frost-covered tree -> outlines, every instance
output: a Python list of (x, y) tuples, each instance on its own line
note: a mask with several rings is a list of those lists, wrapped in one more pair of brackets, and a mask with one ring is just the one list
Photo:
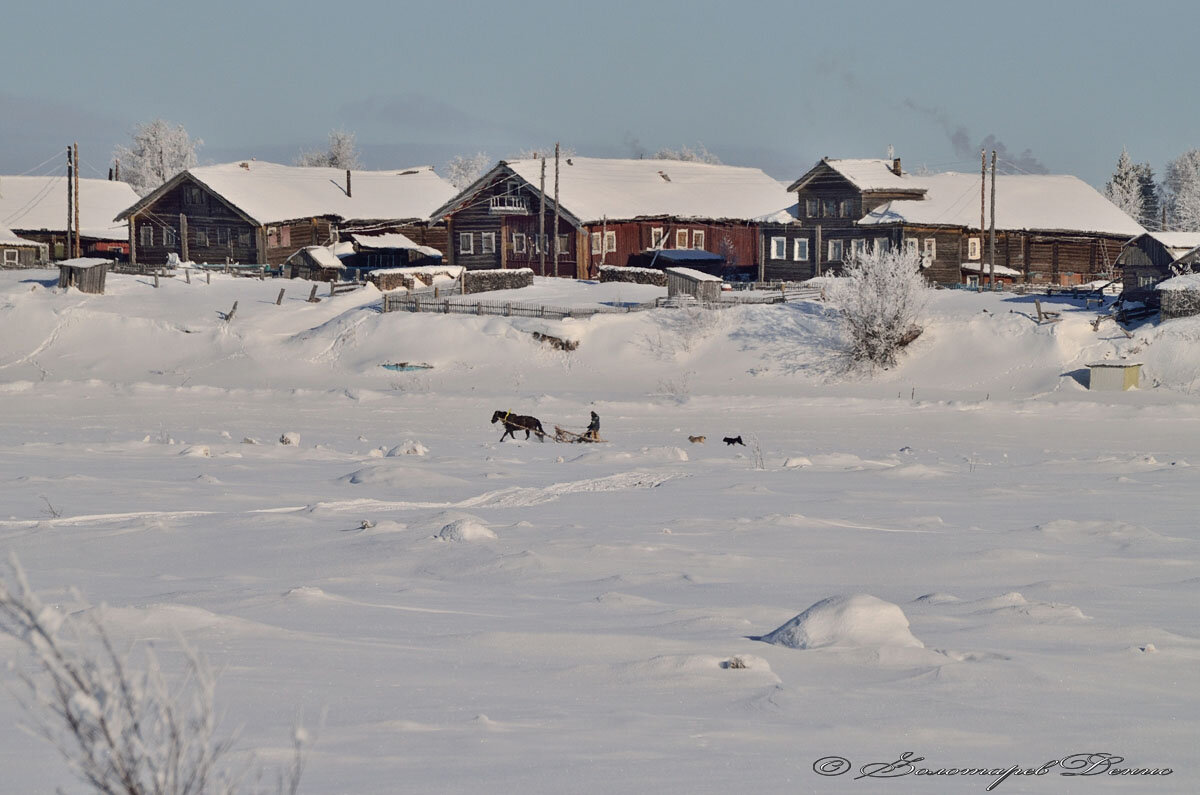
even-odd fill
[(1200, 149), (1191, 149), (1167, 164), (1163, 187), (1164, 199), (1168, 217), (1168, 226), (1175, 231), (1200, 231)]
[[(226, 758), (235, 738), (215, 739), (214, 677), (206, 663), (191, 649), (183, 648), (187, 673), (174, 684), (167, 681), (151, 648), (145, 648), (144, 664), (119, 651), (97, 609), (85, 604), (77, 592), (55, 606), (44, 603), (31, 588), (18, 562), (11, 558), (9, 577), (0, 578), (0, 632), (17, 640), (27, 652), (28, 662), (15, 667), (20, 687), (13, 689), (34, 724), (33, 730), (57, 748), (75, 775), (96, 792), (112, 795), (201, 795), (205, 793), (266, 792), (256, 786), (243, 787), (241, 781), (249, 771), (246, 764), (229, 764)], [(294, 737), (295, 756), (290, 767), (278, 775), (275, 792), (296, 793), (302, 769), (303, 729), (298, 729)]]
[(894, 364), (900, 349), (922, 332), (917, 322), (931, 289), (921, 272), (921, 259), (917, 251), (892, 249), (887, 251), (874, 250), (854, 254), (844, 269), (844, 276), (836, 280), (827, 292), (830, 300), (838, 308), (846, 337), (845, 352), (852, 362), (873, 367), (887, 367)]
[(478, 152), (473, 155), (459, 155), (452, 158), (448, 161), (446, 179), (457, 188), (461, 190), (470, 185), (484, 173), (491, 161), (486, 152)]
[[(538, 147), (527, 147), (518, 151), (512, 158), (517, 160), (536, 159), (545, 158), (549, 165), (553, 163), (555, 148), (553, 144), (548, 146)], [(566, 145), (559, 144), (559, 154), (560, 160), (564, 160), (569, 157), (574, 157), (577, 153), (573, 147)]]
[(711, 164), (721, 164), (722, 161), (702, 144), (698, 144), (695, 148), (684, 145), (677, 149), (661, 148), (653, 155), (653, 159), (674, 160), (693, 162), (699, 162)]
[(1143, 195), (1137, 167), (1132, 161), (1126, 148), (1123, 148), (1118, 160), (1117, 166), (1112, 178), (1105, 186), (1105, 195), (1110, 201), (1133, 219), (1140, 221), (1143, 215)]
[(345, 130), (334, 130), (329, 133), (328, 140), (328, 147), (323, 150), (314, 150), (302, 152), (296, 160), (295, 165), (303, 167), (329, 167), (343, 169), (361, 169), (360, 156), (356, 143), (356, 134)]
[(192, 139), (182, 125), (173, 126), (160, 118), (150, 122), (135, 125), (132, 135), (132, 146), (117, 145), (113, 155), (120, 163), (120, 172), (123, 179), (141, 196), (146, 195), (180, 172), (193, 167), (197, 164), (196, 150), (204, 143), (199, 139)]

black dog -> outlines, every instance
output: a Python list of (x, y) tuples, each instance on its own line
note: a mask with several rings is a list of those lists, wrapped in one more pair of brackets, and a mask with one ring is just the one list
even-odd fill
[(726, 444), (731, 446), (735, 444), (745, 446), (743, 441), (740, 435), (735, 437), (724, 437), (723, 440)]
[(505, 432), (499, 441), (503, 441), (507, 436), (511, 436), (515, 439), (515, 431), (523, 429), (526, 433), (526, 439), (529, 439), (531, 431), (537, 435), (540, 441), (544, 441), (545, 433), (539, 420), (533, 416), (513, 415), (510, 411), (496, 410), (492, 416), (491, 423), (502, 422), (505, 428)]

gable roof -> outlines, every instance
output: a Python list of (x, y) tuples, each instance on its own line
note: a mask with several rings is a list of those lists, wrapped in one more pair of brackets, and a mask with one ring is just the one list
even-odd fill
[[(790, 202), (780, 184), (759, 169), (674, 160), (590, 158), (573, 156), (560, 161), (559, 196), (561, 211), (578, 225), (641, 218), (666, 217), (688, 219), (749, 221), (776, 211)], [(436, 218), (456, 211), (499, 174), (517, 175), (536, 194), (540, 183), (541, 160), (503, 161), (435, 213)], [(553, 207), (553, 161), (547, 161), (546, 189), (547, 207)]]
[(360, 250), (372, 251), (401, 250), (408, 249), (416, 251), (427, 256), (442, 257), (442, 252), (432, 247), (421, 245), (412, 240), (404, 234), (396, 232), (391, 232), (380, 234), (373, 234), (353, 233), (348, 236), (351, 242)]
[[(1129, 237), (1143, 234), (1146, 230), (1088, 184), (1071, 175), (1027, 175), (996, 176), (996, 229), (1101, 233)], [(923, 199), (894, 200), (879, 207), (857, 222), (861, 226), (901, 224), (979, 228), (980, 175), (948, 172), (916, 178), (927, 190)], [(989, 224), (991, 211), (989, 196), (988, 214)]]
[(829, 170), (836, 172), (859, 190), (865, 192), (895, 192), (923, 194), (925, 189), (918, 179), (907, 173), (897, 175), (893, 170), (893, 162), (882, 159), (838, 159), (824, 158), (801, 177), (786, 188), (790, 192), (800, 190), (816, 177)]
[(426, 219), (435, 208), (455, 194), (454, 187), (435, 173), (431, 166), (381, 171), (352, 171), (349, 197), (346, 191), (346, 173), (345, 169), (297, 167), (254, 160), (193, 168), (181, 173), (133, 205), (121, 211), (117, 217), (124, 218), (139, 211), (188, 178), (202, 185), (239, 211), (250, 221), (262, 225), (305, 218), (330, 216), (343, 220), (395, 220)]
[[(0, 225), (27, 233), (38, 232), (65, 233), (67, 224), (67, 176), (0, 176)], [(137, 195), (127, 183), (102, 179), (79, 179), (80, 232), (82, 236), (96, 239), (128, 241), (128, 227), (124, 224), (114, 222), (114, 216), (122, 209), (137, 200)]]

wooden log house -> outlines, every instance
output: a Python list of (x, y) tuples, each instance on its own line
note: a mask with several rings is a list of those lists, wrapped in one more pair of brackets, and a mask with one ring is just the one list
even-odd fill
[[(68, 240), (68, 181), (66, 176), (0, 176), (0, 222), (20, 238), (45, 245), (47, 260), (55, 261), (73, 257)], [(82, 256), (107, 258), (122, 261), (128, 258), (129, 242), (127, 225), (114, 221), (114, 216), (137, 199), (137, 195), (127, 183), (117, 181), (79, 178), (79, 235)], [(74, 225), (73, 212), (70, 224)]]
[(348, 171), (339, 169), (294, 167), (252, 160), (190, 169), (181, 173), (116, 216), (127, 222), (132, 244), (131, 261), (158, 266), (172, 253), (189, 262), (260, 264), (278, 268), (298, 251), (312, 245), (329, 245), (352, 231), (399, 232), (423, 245), (445, 245), (445, 231), (431, 227), (427, 220), (430, 212), (454, 194), (454, 188), (428, 167), (383, 171)]
[[(558, 225), (555, 221), (553, 158), (547, 158), (543, 192), (541, 159), (502, 161), (433, 214), (433, 220), (446, 219), (450, 242), (448, 263), (478, 269), (530, 267), (539, 275), (594, 279), (602, 265), (628, 266), (637, 255), (657, 249), (699, 249), (722, 255), (730, 268), (758, 269), (758, 217), (776, 210), (788, 201), (779, 183), (758, 169), (666, 160), (634, 160), (573, 157), (560, 159)], [(554, 236), (558, 237), (558, 258), (554, 253)]]
[[(792, 279), (838, 272), (856, 251), (902, 246), (920, 253), (927, 278), (941, 285), (987, 284), (991, 264), (988, 259), (991, 182), (987, 183), (981, 222), (981, 175), (950, 173), (915, 176), (902, 171), (900, 160), (836, 160), (825, 158), (788, 188), (797, 193), (797, 200), (785, 214), (776, 214), (763, 224), (764, 270), (766, 277)], [(999, 175), (996, 184), (996, 282), (1073, 285), (1113, 276), (1116, 257), (1127, 240), (1146, 231), (1091, 187), (1075, 177), (1060, 175)]]
[(1200, 254), (1200, 233), (1190, 232), (1148, 232), (1127, 242), (1118, 256), (1117, 263), (1122, 273), (1122, 296), (1127, 300), (1137, 300), (1153, 304), (1157, 302), (1159, 295), (1155, 288), (1160, 283), (1183, 273), (1190, 272), (1194, 262)]

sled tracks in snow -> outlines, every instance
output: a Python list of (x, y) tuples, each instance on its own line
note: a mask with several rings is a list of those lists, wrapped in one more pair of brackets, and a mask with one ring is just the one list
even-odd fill
[(480, 507), (511, 508), (536, 505), (552, 501), (571, 494), (622, 491), (655, 488), (668, 481), (687, 476), (682, 474), (654, 472), (629, 472), (598, 478), (553, 484), (543, 487), (513, 487), (486, 493), (457, 503), (456, 508)]

